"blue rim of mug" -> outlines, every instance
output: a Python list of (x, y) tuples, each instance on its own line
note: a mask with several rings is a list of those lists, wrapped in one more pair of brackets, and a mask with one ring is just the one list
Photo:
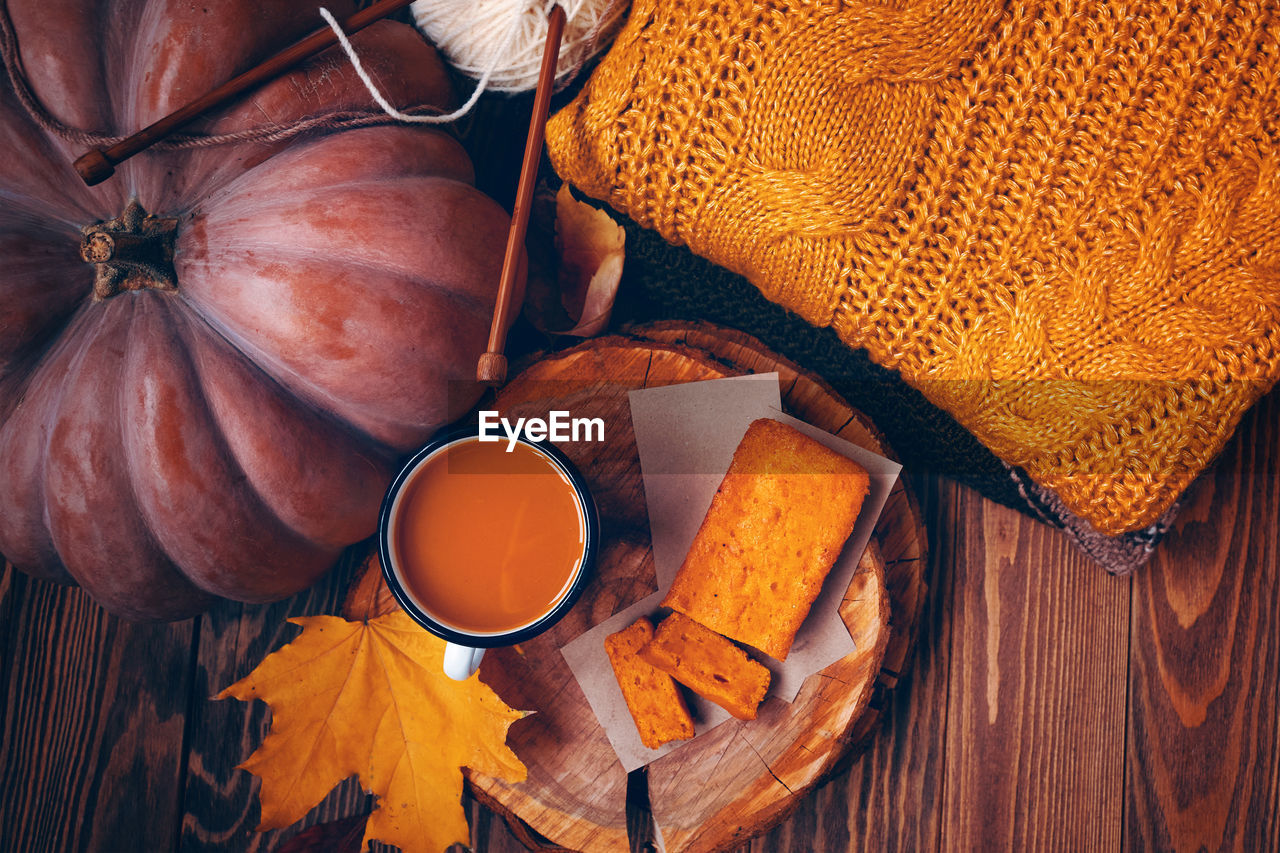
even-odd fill
[(429, 441), (411, 456), (393, 479), (384, 496), (379, 513), (377, 533), (379, 558), (384, 579), (401, 608), (421, 626), (446, 641), (471, 648), (492, 648), (516, 644), (543, 633), (559, 621), (577, 602), (593, 571), (599, 542), (599, 519), (596, 504), (584, 477), (565, 454), (548, 441), (533, 441), (520, 437), (519, 442), (543, 452), (570, 481), (583, 509), (584, 545), (581, 566), (571, 586), (552, 609), (534, 622), (510, 632), (473, 634), (460, 631), (437, 621), (424, 611), (403, 586), (392, 567), (389, 537), (392, 508), (399, 493), (408, 479), (425, 459), (451, 443), (479, 437), (478, 427), (472, 426), (447, 430)]

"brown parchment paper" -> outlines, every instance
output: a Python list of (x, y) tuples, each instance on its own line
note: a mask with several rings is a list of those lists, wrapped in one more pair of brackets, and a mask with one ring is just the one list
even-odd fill
[[(658, 606), (681, 564), (742, 437), (753, 420), (766, 416), (784, 422), (863, 466), (870, 474), (870, 489), (852, 533), (799, 632), (785, 663), (752, 649), (751, 656), (772, 671), (770, 694), (791, 702), (806, 678), (854, 650), (853, 642), (837, 609), (902, 466), (782, 413), (778, 375), (773, 373), (631, 391), (630, 404), (649, 515), (658, 591), (624, 608), (562, 647), (562, 653), (627, 772), (636, 769), (690, 741), (668, 744), (657, 750), (647, 749), (640, 740), (604, 650), (604, 638), (645, 615), (655, 620), (666, 614)], [(699, 735), (731, 718), (722, 708), (685, 690)]]

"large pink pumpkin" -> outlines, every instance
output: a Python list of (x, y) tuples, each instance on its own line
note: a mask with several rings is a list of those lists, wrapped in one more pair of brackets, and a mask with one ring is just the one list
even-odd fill
[[(103, 606), (126, 617), (172, 619), (198, 612), (217, 595), (243, 601), (275, 600), (311, 585), (346, 546), (373, 533), (380, 499), (397, 459), (474, 400), (478, 389), (466, 382), (484, 345), (508, 222), (503, 209), (472, 187), (472, 166), (458, 143), (443, 131), (392, 125), (310, 133), (287, 140), (148, 152), (127, 162), (105, 184), (88, 189), (69, 166), (86, 145), (40, 126), (7, 85), (0, 98), (0, 553), (30, 574), (82, 585)], [(313, 2), (221, 0), (215, 3), (10, 0), (8, 10), (32, 93), (52, 118), (70, 128), (123, 136), (154, 121), (320, 25)], [(200, 132), (223, 134), (345, 110), (368, 109), (370, 99), (343, 56), (332, 51), (196, 126)], [(401, 104), (448, 103), (448, 80), (433, 50), (404, 25), (383, 21), (355, 38), (366, 64), (392, 98)], [(117, 257), (95, 266), (80, 258), (85, 241), (92, 256), (113, 241)], [(114, 235), (89, 239), (81, 230), (99, 223)]]

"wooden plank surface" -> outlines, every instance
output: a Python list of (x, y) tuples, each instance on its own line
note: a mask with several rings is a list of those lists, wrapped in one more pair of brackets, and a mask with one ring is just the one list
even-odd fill
[(815, 791), (789, 820), (747, 846), (754, 853), (788, 850), (816, 850), (919, 851), (936, 849), (940, 829), (945, 742), (953, 576), (955, 527), (953, 523), (961, 487), (938, 478), (914, 476), (910, 478), (929, 534), (929, 565), (925, 575), (928, 585), (926, 602), (917, 624), (918, 636), (896, 687), (884, 695), (882, 717), (868, 742), (849, 761), (849, 766)]
[(1280, 523), (1280, 400), (1274, 392), (1246, 417), (1235, 440), (1211, 471), (1193, 486), (1174, 530), (1134, 585), (1125, 838), (1130, 850), (1280, 850), (1280, 561), (1277, 530)]
[(1016, 512), (966, 495), (955, 522), (956, 550), (946, 752), (947, 764), (941, 843), (942, 851), (1000, 850), (1119, 851), (1122, 796), (1130, 581), (1105, 575), (1074, 550), (1065, 536)]
[[(1209, 475), (1191, 490), (1180, 523), (1133, 580), (1113, 580), (1074, 554), (1058, 535), (931, 474), (914, 476), (930, 535), (929, 593), (911, 661), (863, 755), (807, 797), (794, 814), (769, 834), (740, 849), (758, 851), (995, 849), (1280, 850), (1280, 521), (1280, 396), (1273, 393), (1254, 409)], [(266, 711), (239, 703), (213, 703), (207, 695), (252, 667), (284, 637), (283, 616), (336, 608), (340, 580), (271, 607), (221, 611), (176, 625), (129, 625), (104, 615), (80, 593), (5, 572), (0, 581), (3, 717), (0, 721), (0, 849), (7, 851), (114, 850), (266, 850), (295, 830), (267, 839), (253, 835), (252, 781), (234, 769), (260, 737)], [(470, 803), (476, 851), (512, 853), (520, 847), (498, 817)], [(347, 785), (311, 820), (362, 807), (365, 795)]]
[(183, 805), (181, 797), (187, 711), (190, 691), (193, 620), (169, 624), (132, 624), (106, 614), (82, 591), (6, 572), (3, 611), (6, 661), (0, 755), (0, 851), (104, 851), (173, 849)]
[[(867, 550), (856, 587), (840, 610), (857, 642), (857, 652), (823, 670), (823, 679), (809, 681), (794, 702), (766, 704), (753, 724), (727, 723), (703, 738), (655, 761), (647, 769), (649, 806), (668, 850), (720, 850), (734, 839), (749, 838), (783, 817), (840, 757), (883, 679), (879, 669), (889, 645), (889, 615), (905, 643), (913, 636), (925, 544), (919, 516), (904, 485), (893, 489), (875, 536), (880, 547)], [(568, 445), (565, 449), (593, 487), (605, 531), (637, 526), (637, 544), (620, 559), (603, 553), (584, 599), (593, 601), (594, 622), (653, 589), (639, 463), (628, 435), (628, 393), (632, 388), (702, 380), (745, 372), (778, 372), (784, 408), (808, 422), (876, 451), (884, 448), (871, 426), (819, 381), (764, 350), (756, 340), (713, 327), (673, 324), (590, 341), (523, 369), (498, 395), (493, 406), (508, 415), (542, 415), (549, 408), (572, 408), (577, 415), (598, 416), (611, 425), (609, 445)], [(490, 684), (513, 707), (556, 709), (514, 725), (508, 739), (529, 767), (529, 778), (518, 785), (475, 779), (480, 791), (559, 845), (611, 851), (627, 845), (623, 789), (628, 783), (590, 709), (575, 687), (555, 646), (583, 630), (572, 615), (548, 634), (522, 646), (519, 656), (500, 649)], [(884, 583), (891, 579), (901, 588), (891, 607)], [(887, 573), (881, 553), (895, 564)]]
[(257, 778), (236, 768), (261, 742), (269, 729), (270, 713), (265, 703), (212, 699), (219, 691), (249, 674), (265, 656), (293, 639), (301, 630), (285, 621), (292, 616), (338, 613), (350, 578), (364, 554), (353, 548), (319, 585), (292, 598), (263, 607), (223, 602), (202, 617), (195, 647), (187, 772), (180, 849), (184, 851), (272, 851), (284, 840), (317, 823), (371, 810), (372, 802), (352, 777), (339, 786), (298, 826), (260, 834), (255, 831), (259, 816)]

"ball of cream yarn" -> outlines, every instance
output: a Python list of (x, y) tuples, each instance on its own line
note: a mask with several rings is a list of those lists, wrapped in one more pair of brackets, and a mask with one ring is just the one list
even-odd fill
[[(548, 29), (547, 16), (550, 5), (544, 0), (415, 0), (410, 7), (417, 26), (455, 68), (468, 76), (481, 79), (489, 69), (488, 89), (515, 92), (535, 88)], [(601, 49), (620, 23), (628, 5), (624, 0), (558, 0), (566, 11), (566, 21), (557, 68), (557, 85), (565, 85), (597, 51)]]

